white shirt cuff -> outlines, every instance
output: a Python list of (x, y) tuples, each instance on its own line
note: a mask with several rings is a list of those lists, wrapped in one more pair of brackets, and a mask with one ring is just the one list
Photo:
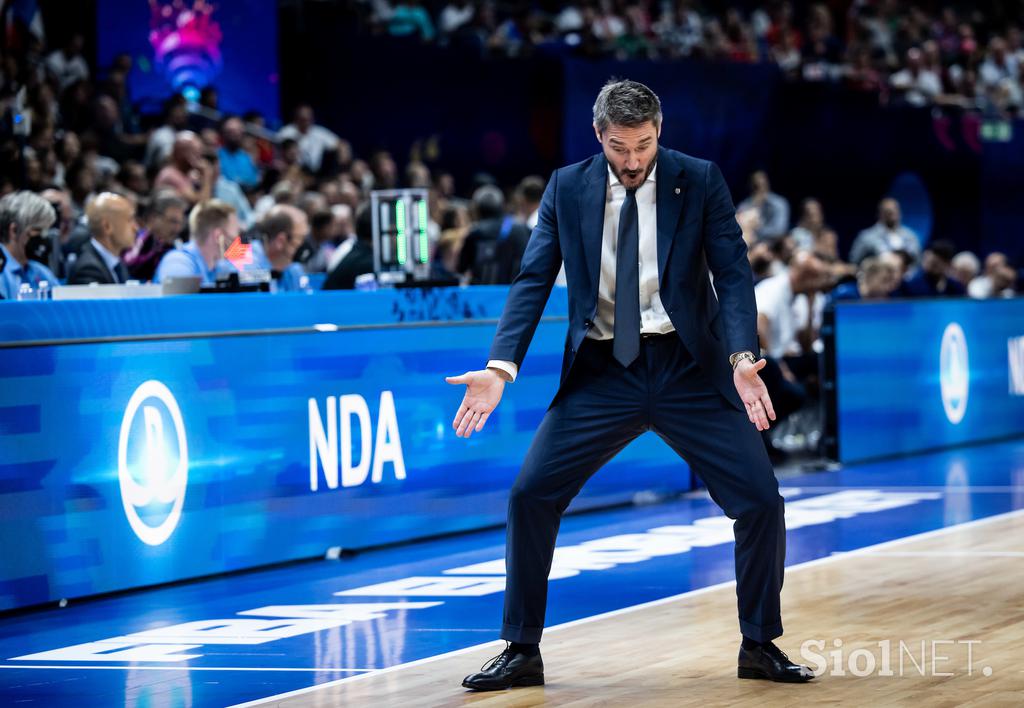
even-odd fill
[(517, 365), (513, 362), (501, 360), (489, 360), (487, 363), (487, 368), (495, 368), (508, 373), (511, 378), (513, 383), (517, 377), (518, 369)]

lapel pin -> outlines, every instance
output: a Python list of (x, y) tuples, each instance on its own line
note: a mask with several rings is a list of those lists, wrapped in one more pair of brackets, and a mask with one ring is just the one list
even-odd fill
[(681, 191), (679, 187), (675, 188), (675, 194), (680, 194)]

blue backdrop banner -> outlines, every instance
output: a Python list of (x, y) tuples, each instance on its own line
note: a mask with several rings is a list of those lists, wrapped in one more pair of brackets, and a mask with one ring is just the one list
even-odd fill
[(844, 462), (926, 450), (1024, 434), (1024, 298), (980, 301), (967, 299), (913, 300), (868, 304), (839, 304), (834, 311), (836, 410), (838, 457)]
[[(0, 377), (0, 610), (320, 555), (332, 547), (359, 548), (504, 523), (507, 491), (557, 384), (565, 335), (564, 292), (556, 289), (518, 379), (482, 432), (460, 440), (450, 426), (464, 389), (446, 384), (443, 376), (482, 367), (504, 296), (503, 288), (281, 296), (191, 296), (153, 300), (0, 304)], [(635, 442), (588, 484), (574, 509), (627, 501), (644, 491), (673, 492), (690, 488), (690, 469), (652, 433)], [(59, 322), (73, 339), (59, 340)], [(214, 331), (218, 321), (235, 329)]]

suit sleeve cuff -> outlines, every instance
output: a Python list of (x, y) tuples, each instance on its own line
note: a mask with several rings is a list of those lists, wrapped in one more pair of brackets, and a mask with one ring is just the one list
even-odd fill
[(511, 381), (514, 382), (517, 376), (518, 370), (517, 365), (513, 362), (501, 360), (489, 360), (487, 363), (487, 368), (491, 368), (498, 369), (507, 373), (511, 377)]

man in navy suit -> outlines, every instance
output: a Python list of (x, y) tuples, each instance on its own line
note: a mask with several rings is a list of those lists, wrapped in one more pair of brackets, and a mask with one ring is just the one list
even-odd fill
[(767, 363), (752, 353), (759, 350), (752, 274), (729, 192), (718, 166), (658, 145), (662, 120), (660, 100), (646, 85), (626, 80), (605, 84), (594, 105), (594, 129), (603, 153), (555, 171), (544, 192), (538, 218), (504, 308), (485, 369), (446, 379), (467, 389), (453, 424), (460, 437), (480, 431), (500, 400), (505, 384), (515, 380), (563, 260), (568, 288), (569, 320), (560, 385), (539, 427), (510, 493), (507, 530), (505, 606), (501, 636), (511, 644), (482, 671), (465, 678), (463, 686), (477, 691), (543, 684), (543, 667), (538, 646), (543, 630), (548, 578), (561, 515), (589, 477), (636, 437), (651, 429), (687, 461), (734, 524), (739, 623), (742, 636), (737, 676), (803, 683), (814, 676), (808, 668), (794, 664), (771, 641), (782, 634), (780, 603), (785, 551), (783, 500), (760, 433), (775, 413), (758, 371)]

